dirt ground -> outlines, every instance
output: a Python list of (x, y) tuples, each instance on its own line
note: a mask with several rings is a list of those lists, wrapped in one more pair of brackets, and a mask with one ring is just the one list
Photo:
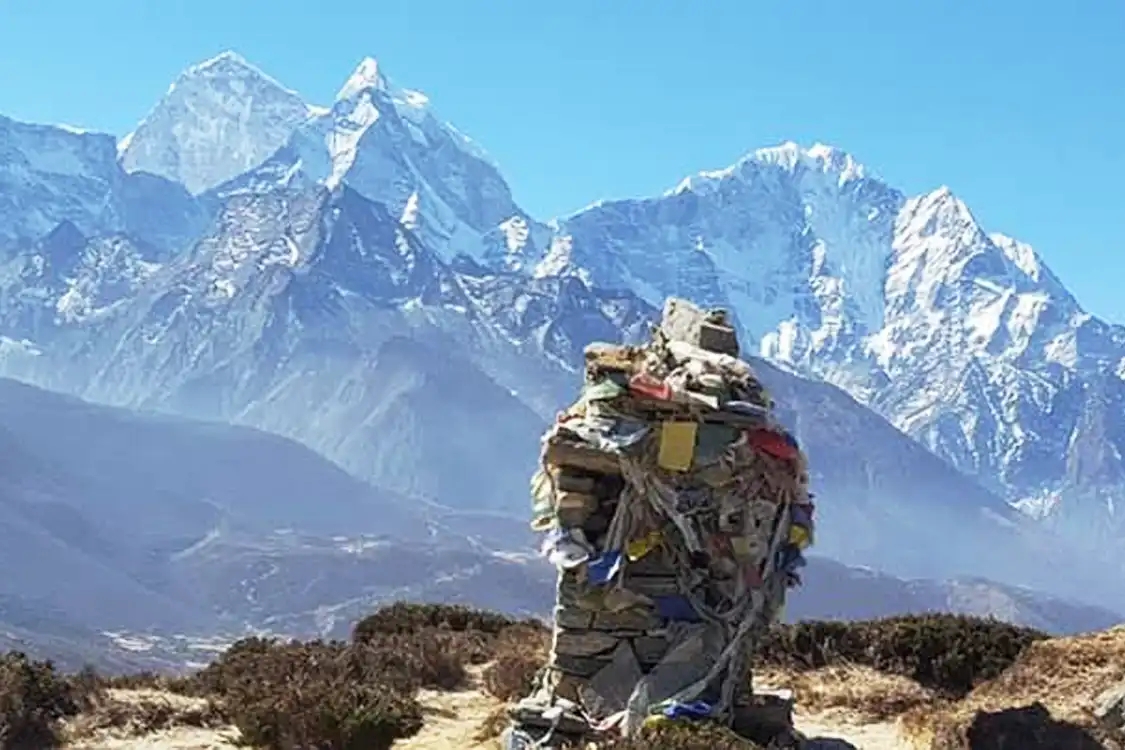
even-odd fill
[[(496, 750), (499, 745), (496, 739), (478, 739), (481, 728), (501, 706), (496, 700), (476, 689), (445, 693), (426, 691), (420, 696), (426, 711), (426, 724), (417, 736), (397, 742), (395, 747), (404, 750)], [(136, 735), (126, 728), (106, 729), (74, 741), (68, 745), (73, 750), (235, 750), (238, 733), (234, 728), (208, 729), (193, 727), (172, 727), (168, 729)], [(909, 747), (892, 723), (855, 724), (840, 712), (830, 712), (797, 716), (797, 728), (813, 740), (809, 750), (903, 750)], [(147, 700), (183, 701), (179, 696), (158, 696), (150, 694)]]

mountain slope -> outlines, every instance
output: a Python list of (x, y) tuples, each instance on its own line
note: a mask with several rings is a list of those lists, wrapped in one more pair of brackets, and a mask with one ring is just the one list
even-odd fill
[[(181, 413), (245, 423), (301, 439), (359, 475), (398, 490), (443, 498), (473, 496), (478, 507), (522, 507), (527, 479), (523, 469), (536, 455), (540, 417), (482, 370), (520, 357), (519, 345), (480, 321), (456, 274), (401, 228), (385, 209), (348, 190), (306, 189), (235, 197), (227, 204), (213, 231), (190, 255), (176, 260), (119, 314), (57, 332), (55, 346), (68, 365), (57, 369), (46, 359), (34, 362), (36, 382), (112, 404), (171, 409)], [(495, 455), (511, 456), (519, 469), (498, 473), (486, 460)], [(542, 390), (561, 369), (534, 367)]]
[[(449, 264), (405, 228), (388, 209), (347, 188), (307, 186), (229, 195), (208, 234), (189, 253), (173, 258), (139, 284), (135, 294), (103, 315), (67, 321), (36, 337), (45, 353), (8, 368), (40, 384), (99, 401), (247, 424), (302, 441), (357, 475), (389, 489), (464, 510), (487, 509), (523, 515), (541, 432), (557, 407), (575, 397), (583, 346), (594, 338), (635, 338), (656, 315), (655, 309), (627, 292), (597, 291), (572, 274), (529, 279), (514, 271), (493, 272), (465, 257)], [(921, 578), (973, 574), (1071, 592), (1096, 563), (1058, 564), (1069, 548), (1051, 552), (1050, 543), (998, 498), (970, 482), (834, 387), (804, 380), (762, 364), (763, 378), (795, 415), (826, 497), (824, 549), (842, 560)], [(15, 293), (7, 317), (20, 321), (44, 305), (58, 309), (62, 285), (25, 300)], [(1125, 600), (1125, 587), (1109, 586), (1104, 594)]]
[(0, 582), (0, 595), (40, 602), (88, 627), (146, 629), (154, 627), (167, 632), (213, 629), (218, 622), (191, 585), (176, 586), (174, 555), (224, 528), (255, 535), (289, 527), (325, 534), (362, 530), (406, 540), (431, 537), (422, 513), (390, 493), (375, 491), (305, 448), (285, 439), (247, 429), (134, 413), (88, 403), (7, 380), (0, 380), (0, 439), (4, 464), (0, 486), (0, 553), (4, 568), (21, 572)]
[[(230, 201), (211, 236), (147, 283), (139, 300), (94, 323), (80, 321), (57, 332), (53, 353), (35, 359), (38, 382), (74, 390), (96, 400), (246, 423), (300, 440), (378, 485), (462, 509), (492, 509), (523, 516), (528, 480), (537, 459), (538, 439), (553, 408), (573, 398), (580, 383), (581, 348), (594, 335), (617, 341), (636, 334), (657, 312), (633, 297), (596, 295), (578, 279), (541, 279), (528, 288), (513, 275), (484, 275), (476, 265), (447, 265), (421, 245), (382, 208), (347, 190), (310, 189), (238, 196)], [(766, 383), (791, 413), (817, 473), (817, 490), (824, 495), (822, 549), (842, 560), (924, 578), (977, 574), (1069, 592), (1088, 573), (1083, 562), (1061, 566), (1033, 527), (998, 498), (979, 488), (834, 387), (798, 378), (759, 362)]]

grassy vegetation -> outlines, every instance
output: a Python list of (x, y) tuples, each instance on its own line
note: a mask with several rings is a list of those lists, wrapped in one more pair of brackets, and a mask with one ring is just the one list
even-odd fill
[[(290, 641), (251, 637), (237, 642), (208, 667), (185, 679), (150, 674), (104, 679), (88, 671), (75, 675), (60, 675), (51, 664), (13, 653), (0, 658), (0, 750), (53, 747), (75, 732), (125, 726), (139, 733), (176, 725), (237, 727), (244, 743), (269, 750), (379, 750), (420, 732), (425, 721), (418, 690), (455, 690), (471, 684), (504, 703), (526, 695), (547, 654), (550, 632), (540, 623), (462, 607), (399, 603), (383, 608), (357, 624), (350, 642)], [(930, 696), (947, 704), (961, 700), (977, 686), (1002, 674), (1031, 646), (1047, 638), (1044, 633), (983, 619), (940, 614), (854, 623), (810, 622), (773, 628), (763, 640), (755, 669), (782, 673), (799, 685), (802, 676), (828, 673), (884, 675), (887, 686), (876, 692), (884, 713), (902, 713), (906, 707), (894, 685), (909, 684), (917, 691), (909, 700), (916, 703)], [(647, 730), (642, 737), (608, 743), (603, 750), (750, 750), (756, 746), (719, 727), (688, 725)], [(988, 733), (987, 718), (961, 732), (962, 738)], [(105, 700), (109, 689), (132, 696), (127, 705)], [(975, 746), (966, 738), (959, 747)], [(947, 735), (944, 747), (954, 747)]]

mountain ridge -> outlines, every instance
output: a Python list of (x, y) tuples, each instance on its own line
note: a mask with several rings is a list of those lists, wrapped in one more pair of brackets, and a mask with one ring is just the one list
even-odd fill
[[(837, 438), (862, 444), (860, 407), (867, 406), (980, 485), (951, 477), (932, 463), (935, 488), (914, 488), (904, 468), (923, 460), (889, 431), (867, 450), (886, 461), (852, 455), (829, 470), (845, 497), (899, 492), (939, 515), (957, 513), (986, 556), (1008, 546), (988, 544), (996, 534), (1041, 553), (1047, 544), (998, 498), (1043, 515), (1079, 549), (1117, 491), (1118, 439), (1111, 416), (1119, 397), (1120, 330), (1087, 316), (1029, 246), (984, 231), (950, 189), (908, 199), (839, 148), (788, 144), (752, 152), (727, 169), (702, 173), (653, 198), (601, 202), (555, 222), (541, 223), (520, 210), (497, 167), (434, 115), (425, 96), (392, 86), (376, 62), (362, 61), (331, 109), (309, 107), (263, 75), (245, 73), (265, 91), (261, 127), (231, 131), (230, 94), (246, 67), (232, 56), (204, 68), (235, 66), (239, 76), (175, 94), (206, 115), (190, 121), (191, 148), (235, 149), (224, 175), (202, 176), (188, 204), (211, 222), (187, 244), (97, 321), (62, 320), (57, 311), (65, 293), (38, 266), (48, 254), (41, 237), (20, 238), (21, 271), (0, 288), (0, 321), (40, 320), (38, 327), (7, 323), (5, 352), (3, 372), (109, 403), (167, 409), (252, 424), (306, 441), (367, 479), (389, 479), (393, 489), (515, 512), (527, 490), (522, 470), (489, 471), (487, 458), (502, 455), (527, 468), (534, 463), (534, 433), (572, 393), (581, 347), (592, 340), (636, 337), (668, 294), (730, 308), (748, 350), (849, 393), (855, 404), (808, 396), (784, 375), (773, 376), (781, 391), (849, 417)], [(966, 571), (983, 553), (959, 549), (953, 561), (932, 559), (933, 540), (915, 549), (880, 550), (880, 538), (912, 524), (900, 511), (881, 507), (879, 533), (864, 532), (860, 514), (841, 507), (851, 544), (867, 538), (864, 564), (892, 560), (916, 573)], [(185, 151), (180, 141), (153, 127), (126, 140), (121, 155)], [(89, 245), (122, 228), (116, 220), (76, 227)], [(386, 385), (372, 385), (367, 374), (398, 357)], [(166, 96), (146, 121), (177, 123)], [(1028, 571), (1005, 570), (1005, 577), (1056, 575), (1030, 559)], [(138, 246), (110, 256), (126, 268), (142, 251)], [(397, 449), (378, 443), (380, 433), (404, 437)], [(1123, 565), (1100, 552), (1089, 565)], [(1074, 523), (1073, 506), (1095, 509)], [(966, 503), (943, 502), (949, 487)], [(817, 450), (839, 453), (827, 438)]]

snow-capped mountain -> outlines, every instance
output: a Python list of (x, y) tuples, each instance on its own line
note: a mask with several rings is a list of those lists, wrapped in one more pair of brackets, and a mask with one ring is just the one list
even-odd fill
[[(290, 130), (282, 148), (272, 132), (254, 135), (260, 152), (271, 146), (277, 150), (250, 171), (241, 170), (226, 184), (215, 186), (217, 196), (224, 197), (249, 191), (268, 191), (280, 186), (319, 184), (331, 189), (344, 183), (365, 197), (386, 205), (402, 224), (448, 261), (461, 253), (482, 260), (502, 259), (513, 266), (538, 242), (546, 244), (545, 229), (531, 220), (515, 205), (509, 187), (490, 158), (468, 138), (435, 115), (425, 94), (396, 87), (385, 77), (374, 58), (364, 59), (343, 85), (330, 109), (313, 108), (314, 114)], [(192, 93), (198, 109), (209, 111), (215, 107), (206, 103), (223, 95), (202, 87)], [(173, 140), (165, 136), (159, 148), (175, 151)]]
[(194, 194), (202, 193), (262, 163), (287, 141), (297, 126), (315, 112), (296, 93), (287, 89), (233, 52), (226, 52), (190, 68), (180, 75), (157, 104), (132, 133), (125, 136), (117, 146), (121, 164), (127, 172), (146, 172), (179, 182)]
[(63, 222), (69, 222), (86, 235), (125, 230), (143, 240), (177, 250), (204, 229), (206, 218), (203, 208), (194, 201), (182, 185), (150, 174), (127, 174), (117, 162), (116, 140), (110, 135), (81, 131), (70, 127), (26, 124), (0, 116), (0, 247), (46, 235)]
[[(1066, 591), (1107, 563), (1094, 551), (1083, 561), (1004, 501), (1064, 525), (1099, 521), (1120, 490), (1121, 331), (1088, 316), (1028, 246), (982, 229), (948, 189), (909, 199), (837, 148), (789, 144), (754, 152), (727, 170), (700, 174), (651, 199), (606, 202), (546, 224), (521, 211), (497, 167), (471, 142), (437, 117), (422, 94), (393, 86), (372, 59), (363, 61), (327, 109), (311, 106), (240, 58), (227, 54), (188, 70), (113, 157), (105, 136), (80, 169), (54, 157), (88, 137), (51, 127), (12, 125), (0, 171), (12, 235), (0, 275), (0, 363), (3, 373), (107, 403), (167, 410), (258, 427), (300, 440), (358, 475), (400, 492), (470, 507), (519, 512), (545, 420), (574, 395), (582, 346), (595, 339), (635, 339), (670, 293), (732, 309), (749, 348), (781, 366), (761, 365), (763, 376), (796, 417), (826, 498), (823, 550), (843, 560), (917, 577), (975, 574)], [(152, 234), (177, 217), (196, 230), (190, 247)], [(140, 225), (132, 206), (145, 199), (144, 216), (168, 216)], [(32, 163), (37, 181), (20, 182)]]
[(1120, 494), (1122, 443), (1116, 440), (1112, 411), (1122, 387), (1125, 330), (1088, 315), (1029, 245), (982, 229), (965, 204), (945, 187), (912, 199), (884, 184), (847, 153), (819, 144), (805, 150), (792, 143), (752, 153), (727, 170), (697, 174), (655, 199), (603, 202), (559, 222), (552, 248), (537, 264), (537, 275), (573, 273), (597, 286), (626, 287), (652, 303), (674, 293), (730, 307), (763, 356), (839, 386), (990, 489), (1027, 508), (1067, 510), (1076, 504), (1076, 487), (1094, 484), (1109, 495)]

